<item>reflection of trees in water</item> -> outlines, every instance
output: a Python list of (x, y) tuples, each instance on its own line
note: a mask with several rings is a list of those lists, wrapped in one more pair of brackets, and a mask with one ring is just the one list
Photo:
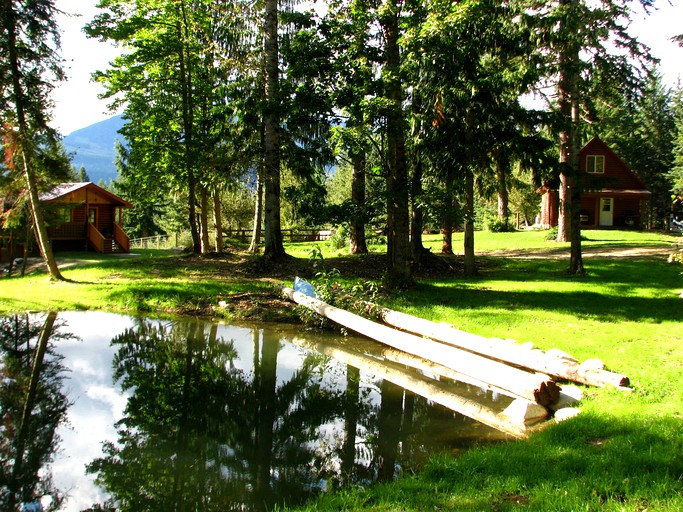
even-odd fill
[(105, 456), (94, 461), (88, 468), (112, 496), (112, 502), (105, 505), (122, 511), (219, 510), (243, 509), (245, 505), (255, 509), (270, 509), (276, 501), (301, 502), (311, 485), (308, 464), (314, 459), (312, 443), (316, 436), (315, 426), (332, 416), (339, 401), (338, 393), (327, 391), (316, 381), (315, 374), (320, 358), (311, 355), (285, 383), (276, 379), (279, 338), (254, 330), (254, 372), (245, 372), (235, 367), (236, 352), (233, 343), (219, 338), (215, 327), (207, 331), (201, 321), (169, 323), (142, 321), (111, 341), (119, 348), (115, 363), (115, 377), (125, 389), (133, 391), (118, 427), (119, 441), (104, 445)]
[(61, 493), (53, 486), (50, 473), (46, 469), (56, 450), (58, 439), (55, 433), (58, 426), (64, 422), (69, 404), (61, 390), (64, 371), (61, 357), (56, 355), (52, 349), (52, 342), (73, 336), (58, 332), (57, 313), (51, 312), (46, 315), (42, 323), (39, 318), (20, 315), (0, 318), (0, 509), (4, 511), (19, 510), (21, 503), (32, 503), (47, 495), (51, 498), (50, 510), (56, 510), (64, 499)]
[(339, 363), (314, 351), (303, 352), (297, 368), (290, 374), (277, 370), (282, 335), (274, 330), (252, 329), (253, 369), (243, 371), (234, 342), (220, 338), (216, 327), (200, 321), (164, 322), (139, 319), (137, 325), (111, 340), (118, 349), (114, 362), (114, 378), (130, 393), (123, 419), (118, 423), (118, 441), (104, 444), (104, 456), (92, 462), (88, 469), (111, 496), (109, 503), (97, 504), (91, 510), (144, 511), (227, 510), (268, 510), (281, 503), (297, 505), (327, 486), (364, 485), (379, 479), (393, 479), (397, 468), (415, 467), (437, 443), (432, 440), (434, 431), (423, 427), (438, 425), (439, 419), (453, 421), (457, 414), (430, 406), (429, 401), (386, 381), (363, 382), (360, 370)]

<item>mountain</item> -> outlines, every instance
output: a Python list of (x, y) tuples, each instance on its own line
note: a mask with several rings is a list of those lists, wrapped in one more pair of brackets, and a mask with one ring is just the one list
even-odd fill
[(91, 182), (98, 183), (101, 179), (106, 184), (114, 180), (117, 175), (115, 164), (115, 143), (116, 139), (123, 141), (123, 137), (117, 132), (124, 126), (125, 122), (121, 116), (116, 116), (75, 131), (63, 138), (63, 144), (68, 154), (73, 155), (72, 163), (77, 171), (83, 166)]

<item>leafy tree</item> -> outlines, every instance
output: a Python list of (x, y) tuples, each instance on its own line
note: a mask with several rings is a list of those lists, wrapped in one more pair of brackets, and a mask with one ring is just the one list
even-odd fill
[(433, 129), (427, 142), (433, 171), (443, 184), (444, 194), (443, 198), (445, 225), (444, 252), (451, 252), (450, 235), (454, 221), (456, 192), (460, 196), (465, 232), (464, 240), (465, 272), (472, 275), (477, 272), (474, 256), (475, 194), (496, 180), (491, 168), (498, 170), (498, 182), (504, 178), (502, 155), (511, 155), (511, 147), (525, 147), (522, 129), (533, 124), (533, 116), (519, 104), (518, 96), (527, 91), (538, 78), (532, 48), (529, 44), (532, 30), (524, 21), (524, 12), (516, 2), (500, 5), (485, 1), (453, 2), (437, 2), (432, 5), (423, 26), (408, 39), (408, 47), (413, 58), (420, 63), (416, 86), (425, 98), (425, 110), (429, 115)]
[(673, 164), (673, 152), (675, 133), (675, 124), (672, 93), (662, 83), (661, 76), (653, 70), (641, 92), (634, 95), (617, 97), (599, 104), (597, 110), (597, 121), (593, 126), (596, 133), (615, 150), (630, 168), (634, 170), (645, 183), (652, 194), (649, 203), (650, 212), (648, 226), (663, 227), (662, 220), (668, 217), (671, 207), (671, 182), (668, 174)]
[[(650, 57), (646, 48), (629, 35), (627, 29), (630, 19), (630, 0), (601, 0), (597, 2), (588, 2), (581, 0), (558, 0), (557, 2), (538, 4), (531, 2), (527, 14), (537, 28), (535, 44), (546, 58), (546, 77), (556, 80), (557, 102), (554, 109), (558, 116), (555, 131), (559, 135), (560, 173), (560, 212), (558, 230), (558, 241), (571, 241), (569, 273), (579, 275), (585, 274), (581, 250), (579, 158), (582, 114), (590, 109), (590, 91), (636, 90), (642, 85), (636, 66), (648, 61)], [(653, 4), (653, 0), (638, 0), (647, 9)], [(619, 48), (619, 52), (610, 49)]]
[(672, 183), (672, 191), (678, 198), (679, 204), (683, 195), (683, 89), (679, 83), (673, 95), (673, 100), (672, 111), (674, 118), (676, 130), (676, 136), (672, 153), (673, 155), (673, 165), (668, 175)]
[(385, 0), (379, 8), (378, 19), (384, 38), (384, 61), (383, 76), (387, 149), (387, 254), (388, 264), (387, 283), (394, 288), (400, 288), (410, 285), (412, 281), (410, 266), (411, 254), (409, 239), (409, 198), (408, 165), (406, 153), (406, 126), (403, 109), (404, 98), (399, 41), (401, 34), (401, 12), (404, 6), (400, 0)]
[(280, 182), (281, 148), (280, 127), (282, 116), (280, 108), (280, 76), (279, 61), (280, 57), (278, 32), (279, 22), (278, 0), (264, 0), (263, 22), (264, 40), (264, 58), (265, 80), (263, 120), (264, 131), (263, 140), (265, 207), (265, 240), (264, 257), (271, 259), (278, 259), (285, 254), (281, 231), (280, 202), (281, 191)]
[(38, 2), (21, 2), (14, 0), (3, 0), (0, 4), (0, 46), (4, 49), (0, 54), (0, 119), (2, 134), (2, 144), (6, 157), (7, 168), (11, 173), (23, 177), (35, 233), (40, 250), (52, 279), (63, 280), (51, 249), (39, 200), (41, 172), (36, 164), (42, 145), (52, 146), (56, 145), (56, 134), (48, 126), (49, 95), (54, 83), (64, 78), (60, 60), (56, 52), (59, 45), (59, 35), (55, 20), (55, 3), (50, 0)]

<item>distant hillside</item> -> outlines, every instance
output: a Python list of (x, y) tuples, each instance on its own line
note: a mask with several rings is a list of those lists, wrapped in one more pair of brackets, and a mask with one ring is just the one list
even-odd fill
[(75, 131), (64, 137), (63, 142), (68, 154), (73, 155), (73, 164), (77, 170), (84, 167), (91, 181), (97, 183), (102, 179), (106, 185), (116, 178), (116, 170), (114, 162), (115, 156), (115, 140), (124, 138), (117, 132), (126, 124), (120, 115)]

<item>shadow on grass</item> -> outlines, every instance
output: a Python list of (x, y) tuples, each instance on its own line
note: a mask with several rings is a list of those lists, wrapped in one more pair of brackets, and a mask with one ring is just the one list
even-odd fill
[[(461, 457), (434, 460), (417, 478), (431, 488), (438, 487), (442, 492), (457, 495), (470, 495), (473, 489), (480, 489), (483, 498), (494, 502), (504, 496), (524, 496), (533, 509), (542, 510), (544, 502), (551, 503), (554, 499), (567, 501), (566, 511), (582, 503), (584, 508), (590, 503), (600, 506), (609, 502), (616, 503), (642, 500), (665, 502), (672, 500), (683, 501), (683, 453), (680, 449), (683, 436), (678, 418), (668, 417), (646, 418), (599, 418), (587, 414), (550, 428), (524, 443), (511, 443), (469, 452)], [(489, 484), (481, 490), (483, 480)]]
[(586, 291), (572, 292), (555, 292), (547, 290), (537, 291), (507, 291), (465, 288), (446, 288), (420, 284), (421, 293), (413, 299), (408, 297), (409, 303), (416, 304), (424, 301), (425, 294), (430, 297), (429, 304), (456, 308), (479, 309), (500, 309), (515, 315), (517, 311), (530, 310), (565, 313), (579, 317), (588, 317), (605, 322), (646, 320), (657, 322), (680, 320), (681, 299), (673, 295), (669, 298), (652, 298), (611, 295)]

